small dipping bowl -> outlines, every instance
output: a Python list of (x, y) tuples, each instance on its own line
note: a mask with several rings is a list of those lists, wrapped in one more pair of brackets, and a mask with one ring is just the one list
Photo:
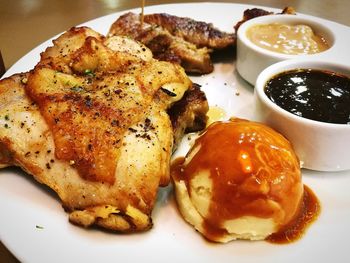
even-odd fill
[[(256, 80), (261, 71), (274, 63), (299, 57), (316, 57), (331, 50), (334, 45), (336, 40), (334, 35), (330, 28), (329, 28), (317, 18), (307, 18), (296, 15), (278, 14), (280, 15), (268, 15), (255, 18), (243, 23), (239, 28), (237, 34), (237, 60), (236, 67), (239, 74), (247, 81), (251, 84), (255, 85)], [(285, 54), (269, 50), (259, 46), (251, 41), (247, 34), (248, 30), (254, 26), (259, 25), (276, 24), (274, 23), (289, 25), (305, 25), (310, 27), (315, 35), (322, 36), (329, 45), (329, 49), (322, 52), (311, 54)]]
[(320, 171), (338, 171), (350, 169), (350, 124), (339, 124), (317, 121), (298, 116), (280, 107), (270, 100), (265, 91), (267, 83), (275, 76), (287, 71), (299, 69), (310, 69), (333, 72), (350, 78), (350, 66), (344, 64), (327, 62), (319, 60), (313, 60), (306, 58), (299, 59), (289, 60), (277, 63), (267, 68), (258, 76), (255, 87), (254, 95), (256, 106), (255, 112), (256, 120), (266, 124), (278, 131), (282, 134), (291, 142), (303, 168)]

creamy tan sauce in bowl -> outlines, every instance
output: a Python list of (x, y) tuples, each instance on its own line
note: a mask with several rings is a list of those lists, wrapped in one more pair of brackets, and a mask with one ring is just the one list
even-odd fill
[(250, 27), (246, 32), (248, 39), (258, 46), (265, 49), (276, 52), (290, 55), (307, 54), (313, 54), (322, 52), (330, 48), (329, 45), (324, 37), (314, 33), (313, 29), (309, 26), (300, 24), (301, 25), (292, 25), (277, 23), (273, 23), (269, 24), (257, 24)]

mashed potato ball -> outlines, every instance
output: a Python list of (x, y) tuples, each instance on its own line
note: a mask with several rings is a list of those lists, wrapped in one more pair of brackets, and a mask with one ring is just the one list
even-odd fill
[(239, 119), (233, 119), (227, 122), (217, 122), (208, 127), (206, 131), (197, 139), (187, 155), (183, 160), (175, 162), (172, 168), (172, 177), (174, 181), (176, 198), (179, 209), (185, 220), (191, 224), (208, 239), (217, 242), (226, 242), (237, 239), (261, 240), (280, 230), (298, 215), (303, 197), (303, 187), (299, 162), (288, 140), (272, 129), (262, 124)]

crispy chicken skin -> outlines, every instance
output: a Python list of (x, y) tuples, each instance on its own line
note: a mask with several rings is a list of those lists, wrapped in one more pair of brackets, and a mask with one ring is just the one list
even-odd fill
[(182, 38), (187, 41), (194, 44), (198, 47), (207, 47), (213, 49), (222, 49), (231, 46), (235, 43), (235, 34), (223, 32), (214, 27), (211, 23), (201, 22), (203, 21), (197, 21), (190, 18), (184, 17), (180, 17), (164, 13), (160, 13), (158, 14), (150, 14), (144, 16), (144, 21), (149, 24), (153, 26), (160, 26), (165, 29), (173, 35)]
[(71, 29), (54, 41), (54, 45), (41, 54), (41, 60), (30, 73), (19, 74), (0, 81), (0, 125), (4, 127), (0, 129), (0, 167), (14, 165), (19, 166), (37, 180), (53, 189), (59, 196), (71, 222), (86, 227), (96, 225), (116, 231), (129, 232), (146, 230), (152, 226), (151, 214), (159, 185), (167, 185), (169, 181), (169, 167), (174, 138), (171, 121), (167, 111), (173, 104), (180, 100), (192, 84), (180, 66), (166, 62), (161, 62), (152, 58), (152, 53), (143, 45), (125, 37), (113, 37), (108, 39), (88, 28), (82, 27)]
[(127, 36), (141, 42), (150, 48), (155, 58), (160, 60), (167, 61), (179, 64), (185, 68), (186, 72), (197, 73), (209, 73), (213, 71), (213, 66), (210, 59), (209, 51), (206, 47), (198, 48), (193, 44), (182, 39), (182, 38), (171, 35), (168, 31), (159, 26), (152, 26), (151, 24), (145, 23), (141, 24), (139, 15), (129, 12), (118, 18), (118, 20), (113, 23), (107, 36), (114, 36), (116, 35)]
[(210, 54), (213, 49), (221, 49), (235, 44), (235, 35), (222, 32), (215, 28), (210, 24), (193, 20), (189, 18), (183, 18), (166, 14), (159, 14), (145, 15), (143, 24), (141, 25), (140, 16), (134, 13), (129, 12), (118, 18), (111, 26), (108, 36), (121, 35), (128, 36), (141, 42), (151, 49), (156, 59), (167, 61), (174, 62), (183, 66), (188, 73), (194, 73), (205, 74), (213, 71), (213, 66), (210, 58)]
[(194, 132), (202, 130), (206, 127), (207, 121), (207, 113), (209, 109), (208, 103), (204, 92), (200, 90), (200, 85), (194, 83), (191, 88), (187, 90), (182, 99), (174, 104), (168, 111), (171, 121), (173, 127), (174, 135), (174, 147), (176, 147), (179, 143), (184, 134), (190, 132)]

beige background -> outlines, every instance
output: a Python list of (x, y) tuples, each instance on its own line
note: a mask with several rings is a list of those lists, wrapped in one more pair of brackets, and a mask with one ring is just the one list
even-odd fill
[[(73, 26), (98, 17), (126, 9), (138, 7), (142, 0), (7, 0), (0, 0), (0, 48), (6, 69), (10, 67), (20, 58), (43, 41)], [(293, 6), (298, 12), (317, 16), (350, 26), (350, 0), (275, 0), (215, 1), (210, 2), (222, 2), (241, 3), (282, 8), (286, 6)], [(0, 263), (8, 263), (18, 262), (10, 252), (0, 243)], [(165, 3), (204, 2), (193, 0), (189, 1), (177, 0), (146, 0), (146, 5), (151, 5)], [(7, 211), (1, 211), (2, 214)]]

